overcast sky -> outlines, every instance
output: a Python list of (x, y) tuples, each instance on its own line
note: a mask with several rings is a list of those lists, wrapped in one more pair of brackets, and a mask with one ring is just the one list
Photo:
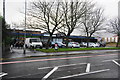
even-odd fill
[[(18, 23), (24, 19), (24, 15), (21, 13), (19, 12), (24, 12), (24, 1), (26, 0), (6, 0), (6, 19), (7, 23), (11, 24), (13, 22), (17, 22)], [(116, 17), (118, 14), (118, 1), (120, 0), (90, 0), (97, 3), (97, 6), (102, 7), (104, 9), (104, 13), (105, 17), (110, 18)], [(2, 16), (2, 2), (0, 2), (0, 11), (1, 9), (0, 13)], [(27, 0), (29, 1), (31, 0)]]
[[(24, 20), (24, 14), (23, 14), (19, 12), (24, 12), (24, 1), (26, 0), (6, 0), (6, 22), (9, 24), (15, 23), (19, 23)], [(92, 1), (96, 3), (97, 3), (98, 8), (99, 7), (102, 7), (104, 9), (104, 13), (105, 17), (109, 19), (112, 18), (119, 16), (118, 15), (118, 1), (120, 1), (120, 0), (90, 0)], [(2, 12), (3, 8), (2, 10), (3, 6), (2, 8), (2, 3), (0, 0), (0, 15), (2, 15)], [(27, 2), (29, 1), (31, 0), (27, 0)]]

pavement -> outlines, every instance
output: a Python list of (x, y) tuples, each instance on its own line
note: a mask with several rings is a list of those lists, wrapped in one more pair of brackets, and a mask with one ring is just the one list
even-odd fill
[[(114, 53), (115, 51), (118, 51), (118, 50), (91, 50), (91, 51), (70, 51), (70, 52), (57, 52), (57, 53), (56, 52), (53, 52), (53, 53), (44, 53), (44, 52), (40, 52), (40, 51), (32, 51), (32, 50), (26, 49), (26, 54), (23, 54), (23, 49), (17, 49), (17, 48), (13, 48), (10, 53), (8, 53), (9, 54), (3, 57), (3, 59), (6, 59), (6, 58), (11, 59), (11, 58), (26, 58), (26, 57), (45, 57), (45, 56), (74, 55), (74, 54), (81, 54), (81, 53), (97, 53), (99, 51), (99, 53), (106, 53), (106, 52), (109, 52), (109, 51)], [(120, 50), (119, 50), (120, 51)]]

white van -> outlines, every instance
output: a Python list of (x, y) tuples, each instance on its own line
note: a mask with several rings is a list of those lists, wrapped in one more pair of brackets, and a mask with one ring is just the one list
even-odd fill
[(26, 38), (25, 41), (25, 46), (28, 48), (42, 48), (43, 46), (42, 41), (41, 43), (40, 38)]

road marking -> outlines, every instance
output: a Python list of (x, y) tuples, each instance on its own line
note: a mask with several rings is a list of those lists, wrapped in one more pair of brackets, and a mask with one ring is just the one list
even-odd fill
[(114, 59), (110, 60), (105, 60), (101, 62), (108, 62), (114, 60), (120, 60), (120, 59)]
[(77, 63), (79, 64), (75, 64), (63, 65), (57, 66), (60, 67), (64, 67), (69, 66), (80, 65), (87, 64), (85, 63)]
[(91, 74), (103, 72), (111, 70), (109, 69), (103, 69), (105, 70), (100, 70), (91, 72), (78, 74), (68, 76), (62, 77), (60, 77), (52, 80), (62, 79), (69, 78), (73, 77), (86, 75)]
[(6, 75), (8, 75), (8, 73), (5, 73), (1, 72), (0, 75), (0, 77), (2, 77)]
[(44, 67), (40, 68), (37, 69), (45, 69), (54, 68), (52, 67)]
[(120, 66), (120, 65), (117, 61), (113, 60), (112, 60), (116, 65)]
[(88, 63), (86, 68), (86, 72), (90, 72), (90, 63)]
[(58, 69), (58, 67), (56, 67), (52, 70), (46, 75), (42, 78), (42, 80), (46, 80), (52, 73)]
[(70, 66), (79, 65), (88, 64), (86, 63), (79, 63), (77, 64), (72, 64), (66, 65), (62, 65), (50, 67), (46, 67), (38, 68), (39, 69), (46, 69), (56, 67), (63, 67)]
[(103, 56), (107, 56), (118, 55), (116, 54), (108, 54), (106, 55), (100, 55), (88, 56), (81, 56), (73, 57), (61, 58), (56, 58), (46, 59), (42, 59), (32, 60), (22, 61), (18, 61), (6, 62), (1, 62), (0, 64), (9, 64), (22, 63), (34, 62), (43, 61), (56, 60), (62, 60), (69, 59), (73, 59), (77, 58), (75, 59), (79, 58), (77, 59), (82, 58), (95, 57)]

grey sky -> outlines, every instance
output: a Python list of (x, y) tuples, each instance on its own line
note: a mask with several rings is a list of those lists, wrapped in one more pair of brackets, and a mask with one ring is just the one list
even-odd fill
[[(17, 22), (18, 23), (24, 19), (24, 15), (19, 12), (23, 12), (24, 10), (24, 1), (26, 0), (6, 0), (6, 19), (7, 23), (11, 24), (13, 22)], [(118, 1), (120, 0), (92, 0), (92, 1), (97, 3), (97, 6), (102, 7), (104, 9), (104, 13), (105, 17), (110, 18), (116, 17), (118, 14)], [(1, 4), (0, 9), (1, 10), (0, 13), (2, 16), (2, 2), (0, 2), (0, 6)], [(31, 0), (27, 0), (29, 1)]]
[[(24, 14), (23, 14), (19, 12), (24, 12), (24, 2), (25, 0), (6, 0), (6, 20), (8, 24), (17, 23), (19, 23), (23, 21), (24, 19)], [(104, 13), (105, 17), (109, 19), (112, 18), (119, 16), (118, 15), (118, 1), (120, 1), (120, 0), (90, 0), (92, 1), (96, 3), (97, 3), (98, 8), (99, 7), (102, 7), (104, 9)], [(0, 1), (0, 9), (1, 11), (0, 10), (0, 15), (2, 15), (2, 1)], [(77, 31), (74, 31), (73, 34), (77, 34), (75, 32)], [(28, 1), (29, 1), (31, 0), (26, 0)], [(79, 32), (78, 30), (77, 32)]]

